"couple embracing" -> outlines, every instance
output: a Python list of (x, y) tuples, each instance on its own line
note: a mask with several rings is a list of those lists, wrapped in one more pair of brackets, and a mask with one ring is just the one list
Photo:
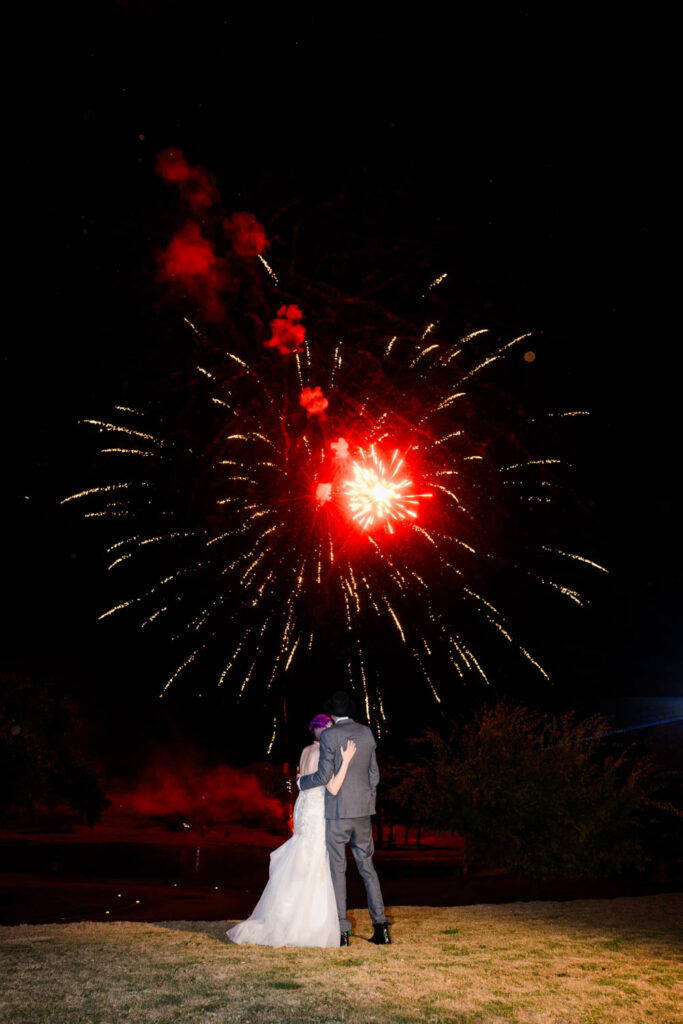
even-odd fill
[(309, 725), (315, 741), (302, 751), (298, 781), (300, 792), (293, 809), (293, 837), (271, 853), (269, 880), (250, 918), (227, 931), (231, 942), (276, 946), (348, 946), (351, 929), (346, 906), (346, 845), (350, 847), (366, 889), (370, 915), (375, 930), (369, 942), (388, 945), (391, 941), (379, 883), (372, 859), (374, 850), (371, 817), (375, 812), (375, 798), (379, 775), (375, 753), (375, 740), (369, 728), (352, 720), (353, 703), (345, 691), (336, 691), (324, 708), (329, 714), (317, 715)]

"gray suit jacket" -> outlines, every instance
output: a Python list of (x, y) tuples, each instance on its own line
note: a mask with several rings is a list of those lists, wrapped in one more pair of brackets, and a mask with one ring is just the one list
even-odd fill
[(346, 777), (339, 793), (335, 796), (325, 790), (325, 818), (330, 819), (365, 817), (375, 813), (376, 790), (380, 778), (375, 753), (375, 739), (370, 729), (350, 719), (344, 719), (323, 731), (320, 738), (320, 753), (318, 769), (315, 773), (301, 776), (299, 789), (304, 790), (320, 786), (325, 786), (342, 766), (341, 747), (346, 745), (349, 738), (355, 741), (357, 748), (355, 755), (349, 764)]

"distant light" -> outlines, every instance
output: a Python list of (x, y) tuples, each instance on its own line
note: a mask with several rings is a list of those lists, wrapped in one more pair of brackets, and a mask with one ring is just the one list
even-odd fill
[(134, 903), (139, 904), (140, 902), (140, 900), (138, 899), (134, 901), (136, 902)]
[(105, 914), (109, 915), (107, 914), (110, 914), (110, 910), (106, 910), (105, 913)]
[(529, 350), (525, 352), (523, 357), (525, 362), (530, 363), (534, 361), (536, 357), (535, 351)]

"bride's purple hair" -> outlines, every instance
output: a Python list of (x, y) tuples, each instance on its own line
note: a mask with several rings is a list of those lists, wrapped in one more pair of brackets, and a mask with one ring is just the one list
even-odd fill
[(309, 725), (309, 730), (312, 734), (314, 730), (316, 728), (326, 729), (332, 722), (332, 720), (327, 714), (317, 714), (312, 720)]

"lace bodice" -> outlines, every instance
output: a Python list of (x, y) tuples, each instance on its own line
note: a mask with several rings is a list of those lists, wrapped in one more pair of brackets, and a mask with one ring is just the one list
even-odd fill
[[(325, 787), (316, 787), (311, 789), (300, 792), (293, 809), (293, 827), (294, 835), (318, 842), (325, 837), (324, 804)], [(299, 770), (301, 775), (311, 774), (317, 771), (319, 760), (319, 744), (315, 742), (304, 748), (300, 757)]]
[(325, 833), (324, 800), (325, 787), (317, 787), (299, 793), (293, 809), (293, 834), (314, 842), (324, 841)]

